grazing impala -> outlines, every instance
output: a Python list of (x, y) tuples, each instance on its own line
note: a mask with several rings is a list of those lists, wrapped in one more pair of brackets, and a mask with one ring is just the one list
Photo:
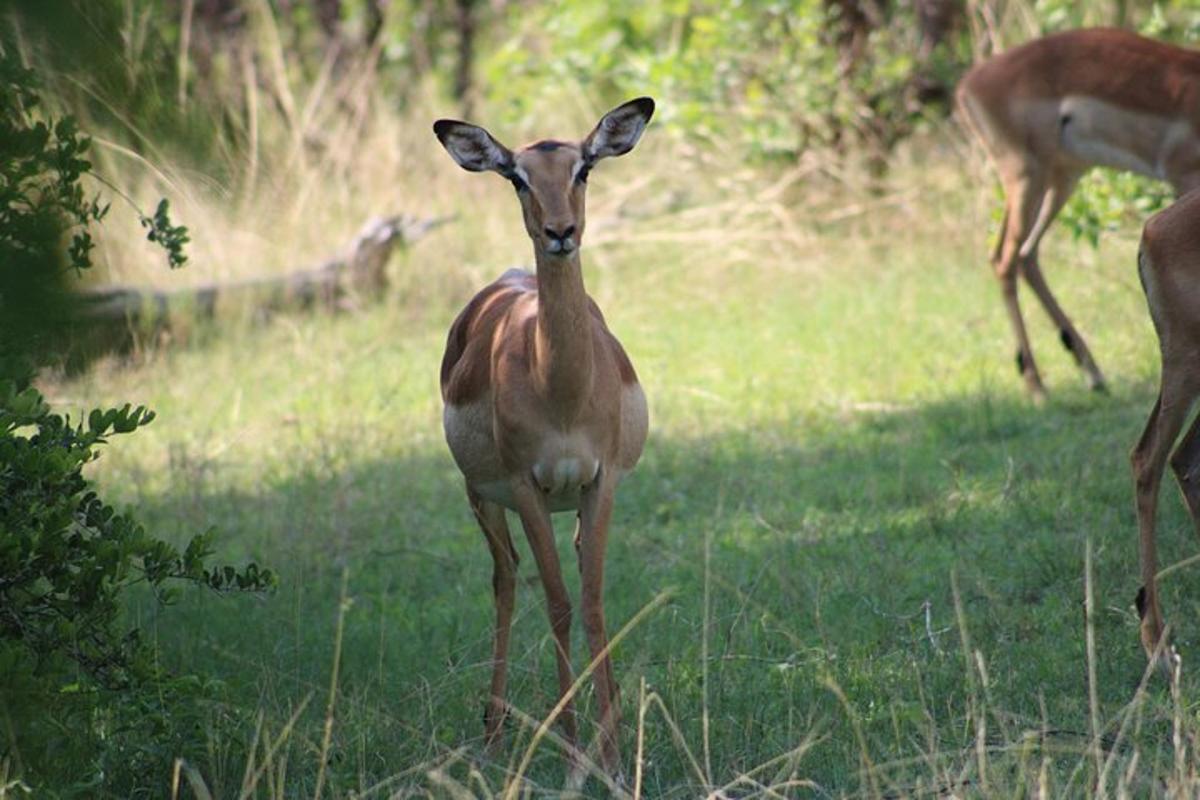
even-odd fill
[(1060, 331), (1061, 341), (1087, 375), (1092, 388), (1103, 389), (1104, 379), (1083, 339), (1058, 304), (1042, 276), (1038, 260), (1038, 243), (1084, 173), (1094, 166), (1114, 167), (1169, 181), (1180, 196), (1200, 184), (1200, 53), (1157, 42), (1122, 30), (1093, 28), (1051, 35), (1017, 47), (973, 68), (960, 83), (956, 97), (966, 122), (988, 151), (1002, 182), (1006, 200), (1004, 220), (992, 260), (1017, 342), (1017, 365), (1031, 394), (1040, 401), (1045, 393), (1032, 353), (1017, 297), (1017, 275), (1022, 274)]
[[(1160, 392), (1141, 437), (1131, 455), (1135, 482), (1143, 586), (1137, 597), (1142, 643), (1150, 657), (1159, 651), (1162, 665), (1169, 669), (1175, 654), (1164, 642), (1159, 650), (1164, 626), (1156, 586), (1155, 517), (1160, 484), (1167, 459), (1185, 422), (1200, 393), (1200, 192), (1195, 190), (1149, 220), (1144, 229), (1138, 259), (1139, 274), (1160, 345), (1161, 363)], [(1169, 459), (1196, 530), (1200, 535), (1200, 417), (1191, 426)]]
[[(584, 288), (579, 251), (585, 223), (584, 209), (587, 174), (599, 160), (627, 153), (636, 145), (655, 108), (651, 98), (638, 98), (609, 111), (582, 142), (544, 140), (512, 152), (479, 126), (440, 119), (433, 129), (446, 150), (464, 170), (496, 172), (513, 182), (535, 253), (536, 275), (512, 269), (476, 294), (450, 327), (441, 373), (445, 434), (455, 461), (465, 477), (468, 499), (491, 550), (496, 614), (493, 673), (484, 729), (489, 746), (498, 741), (505, 712), (506, 663), (518, 557), (506, 523), (505, 508), (518, 513), (543, 582), (556, 648), (560, 701), (572, 683), (570, 652), (571, 607), (562, 577), (550, 519), (551, 512), (577, 510), (576, 546), (581, 574), (581, 615), (591, 655), (599, 660), (594, 673), (599, 721), (601, 765), (612, 774), (619, 772), (617, 691), (607, 647), (603, 605), (604, 555), (616, 484), (639, 460), (648, 430), (647, 404), (632, 364)], [(569, 703), (561, 718), (567, 741), (576, 744), (575, 717)]]

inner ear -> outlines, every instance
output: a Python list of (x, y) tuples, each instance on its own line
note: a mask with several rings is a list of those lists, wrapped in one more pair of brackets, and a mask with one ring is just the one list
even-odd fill
[(583, 142), (583, 154), (586, 162), (591, 163), (602, 158), (618, 156), (629, 152), (636, 145), (653, 114), (655, 107), (654, 101), (648, 97), (642, 97), (626, 102), (604, 115), (595, 128)]
[(433, 129), (439, 140), (450, 155), (464, 169), (475, 172), (488, 171), (495, 171), (507, 177), (513, 174), (514, 161), (511, 151), (500, 143), (483, 128), (472, 124), (455, 120), (442, 119), (435, 122)]

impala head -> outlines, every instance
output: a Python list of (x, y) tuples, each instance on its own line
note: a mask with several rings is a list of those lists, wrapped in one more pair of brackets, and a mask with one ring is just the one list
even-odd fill
[(654, 101), (646, 96), (624, 103), (606, 114), (587, 137), (577, 142), (542, 140), (513, 152), (500, 143), (481, 127), (456, 120), (438, 120), (434, 125), (434, 132), (455, 161), (467, 171), (495, 171), (513, 183), (521, 204), (525, 225), (537, 251), (552, 256), (567, 257), (575, 253), (580, 245), (585, 223), (585, 197), (588, 174), (595, 163), (604, 158), (626, 154), (635, 146), (654, 111)]

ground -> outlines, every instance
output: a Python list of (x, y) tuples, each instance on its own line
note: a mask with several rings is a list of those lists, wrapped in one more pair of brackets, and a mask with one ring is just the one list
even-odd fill
[[(1154, 399), (1158, 354), (1133, 264), (1136, 228), (1106, 239), (1098, 251), (1052, 232), (1045, 272), (1111, 381), (1111, 395), (1092, 394), (1030, 295), (1022, 295), (1051, 400), (1039, 409), (1022, 395), (999, 291), (985, 264), (995, 223), (987, 182), (968, 185), (959, 172), (865, 202), (807, 204), (803, 181), (755, 201), (654, 203), (655, 183), (640, 189), (646, 207), (622, 214), (615, 190), (638, 172), (633, 163), (612, 171), (612, 194), (595, 197), (582, 253), (587, 284), (636, 365), (651, 403), (651, 435), (641, 464), (619, 489), (607, 560), (607, 613), (611, 634), (656, 602), (613, 653), (624, 706), (622, 755), (632, 781), (639, 728), (644, 731), (641, 787), (646, 797), (688, 797), (738, 781), (738, 797), (772, 786), (787, 796), (914, 794), (937, 787), (1021, 796), (1043, 777), (1056, 796), (1082, 794), (1093, 781), (1092, 724), (1100, 728), (1110, 787), (1132, 766), (1134, 790), (1181, 764), (1171, 724), (1193, 731), (1198, 686), (1188, 667), (1198, 649), (1200, 593), (1194, 568), (1163, 579), (1164, 607), (1185, 661), (1179, 703), (1157, 678), (1134, 701), (1145, 668), (1132, 601), (1139, 584), (1129, 453)], [(215, 525), (222, 559), (254, 559), (279, 571), (280, 589), (268, 598), (224, 598), (196, 591), (162, 612), (143, 598), (130, 611), (150, 626), (163, 662), (224, 680), (231, 705), (263, 720), (260, 740), (282, 744), (247, 755), (253, 731), (212, 721), (202, 774), (217, 796), (229, 796), (264, 762), (278, 797), (309, 791), (319, 768), (335, 653), (340, 653), (326, 783), (340, 796), (380, 797), (405, 788), (449, 795), (500, 790), (556, 697), (552, 643), (533, 561), (523, 540), (509, 695), (519, 714), (500, 753), (489, 761), (481, 747), (492, 621), (490, 560), (441, 434), (437, 373), (446, 328), (473, 288), (527, 257), (510, 188), (462, 174), (446, 159), (437, 202), (477, 209), (461, 192), (475, 191), (498, 210), (435, 233), (398, 261), (392, 299), (351, 315), (285, 316), (147, 353), (134, 366), (113, 364), (51, 387), (51, 398), (81, 404), (131, 400), (157, 409), (157, 423), (107, 449), (92, 475), (118, 502), (136, 505), (148, 527), (172, 539)], [(1164, 565), (1194, 554), (1197, 545), (1173, 487), (1165, 488), (1159, 546)], [(540, 744), (527, 774), (531, 794), (562, 787), (563, 767), (553, 740)], [(1089, 714), (1084, 552), (1091, 542), (1098, 716)], [(557, 534), (570, 588), (578, 593), (569, 515), (560, 516)], [(584, 687), (581, 730), (592, 737), (590, 688)], [(581, 624), (573, 628), (577, 669), (587, 664)]]

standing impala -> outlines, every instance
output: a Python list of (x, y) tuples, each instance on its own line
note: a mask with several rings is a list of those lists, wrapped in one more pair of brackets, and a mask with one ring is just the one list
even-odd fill
[(1017, 343), (1017, 366), (1030, 393), (1039, 401), (1046, 395), (1032, 353), (1017, 297), (1017, 275), (1022, 274), (1060, 331), (1061, 342), (1087, 374), (1091, 387), (1102, 390), (1105, 381), (1085, 342), (1057, 302), (1043, 278), (1038, 261), (1038, 243), (1084, 173), (1094, 166), (1114, 167), (1169, 181), (1180, 196), (1200, 184), (1200, 54), (1114, 29), (1091, 29), (1054, 34), (1012, 49), (973, 68), (960, 83), (956, 96), (968, 126), (985, 146), (999, 174), (1006, 198), (1004, 221), (992, 258)]
[[(468, 500), (492, 552), (496, 615), (491, 693), (484, 719), (488, 745), (497, 742), (505, 713), (506, 664), (518, 558), (506, 523), (505, 508), (519, 514), (543, 583), (556, 647), (560, 701), (572, 683), (570, 652), (571, 605), (562, 579), (550, 512), (578, 510), (576, 546), (581, 574), (581, 616), (595, 667), (601, 765), (612, 774), (619, 772), (617, 689), (608, 655), (603, 606), (604, 555), (616, 484), (639, 460), (648, 430), (647, 403), (631, 363), (584, 288), (579, 251), (585, 223), (584, 211), (587, 176), (598, 160), (627, 153), (636, 145), (655, 108), (651, 98), (638, 98), (609, 111), (582, 142), (542, 140), (513, 153), (482, 128), (459, 121), (440, 120), (433, 126), (438, 139), (458, 164), (469, 171), (494, 171), (513, 182), (535, 253), (536, 275), (512, 269), (476, 294), (450, 327), (441, 373), (445, 434), (455, 461), (465, 477)], [(576, 745), (574, 710), (568, 702), (561, 718), (566, 739)]]
[[(1164, 626), (1156, 586), (1155, 516), (1161, 478), (1169, 455), (1192, 407), (1200, 395), (1200, 191), (1194, 191), (1150, 219), (1144, 228), (1138, 259), (1138, 270), (1160, 346), (1161, 362), (1160, 392), (1141, 437), (1131, 455), (1135, 483), (1143, 586), (1137, 597), (1142, 642), (1150, 658), (1157, 652), (1164, 667), (1171, 668), (1175, 653), (1161, 641)], [(1200, 419), (1195, 420), (1169, 459), (1196, 530), (1200, 534)]]

